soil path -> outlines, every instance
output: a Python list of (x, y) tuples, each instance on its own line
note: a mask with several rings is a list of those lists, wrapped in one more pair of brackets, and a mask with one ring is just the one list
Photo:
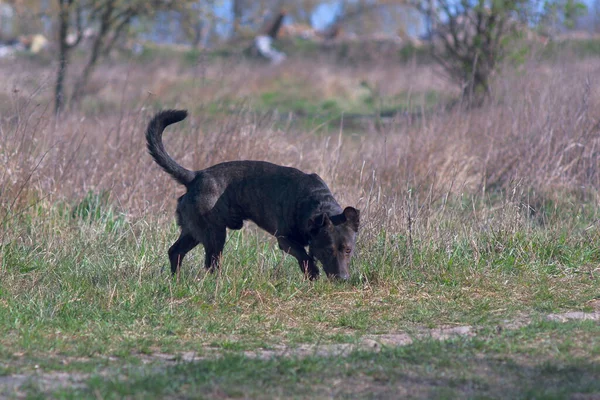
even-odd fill
[[(472, 326), (455, 326), (429, 329), (423, 328), (411, 333), (400, 332), (377, 335), (367, 335), (361, 338), (358, 342), (349, 344), (304, 344), (292, 347), (281, 345), (276, 345), (269, 349), (260, 349), (243, 352), (249, 358), (267, 359), (278, 357), (343, 356), (355, 350), (378, 351), (385, 347), (393, 347), (409, 345), (416, 340), (431, 338), (437, 340), (445, 340), (460, 336), (477, 336), (477, 328)], [(74, 372), (43, 372), (36, 368), (30, 373), (25, 373), (0, 376), (0, 399), (25, 397), (26, 393), (21, 389), (32, 385), (45, 393), (54, 391), (62, 387), (79, 388), (85, 388), (84, 382), (89, 379), (90, 374)], [(166, 365), (171, 365), (182, 362), (190, 362), (219, 357), (222, 350), (208, 347), (202, 354), (195, 352), (186, 352), (174, 354), (166, 353), (155, 353), (147, 355), (138, 355), (143, 364), (155, 363)], [(589, 320), (600, 321), (600, 310), (593, 312), (569, 312), (545, 315), (546, 320), (564, 322), (576, 320)], [(533, 319), (524, 317), (519, 319), (505, 321), (496, 327), (498, 331), (516, 329), (523, 327), (531, 323)], [(66, 362), (73, 361), (91, 361), (91, 359), (72, 358), (74, 360), (65, 359)], [(110, 360), (119, 360), (110, 356)], [(109, 372), (105, 371), (107, 377)]]

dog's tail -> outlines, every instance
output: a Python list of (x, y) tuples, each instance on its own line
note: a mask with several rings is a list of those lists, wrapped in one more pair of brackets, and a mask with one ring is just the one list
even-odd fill
[(187, 111), (183, 110), (165, 110), (156, 114), (150, 122), (146, 131), (147, 147), (150, 154), (159, 166), (163, 168), (168, 173), (176, 180), (180, 183), (186, 186), (190, 184), (195, 177), (195, 173), (184, 168), (169, 156), (164, 147), (162, 140), (162, 135), (165, 128), (174, 123), (181, 121), (187, 117)]

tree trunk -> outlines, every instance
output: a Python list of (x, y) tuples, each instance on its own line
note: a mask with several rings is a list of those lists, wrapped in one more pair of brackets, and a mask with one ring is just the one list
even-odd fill
[(490, 94), (489, 83), (489, 74), (484, 71), (475, 71), (472, 76), (467, 82), (463, 89), (463, 98), (469, 106), (476, 107), (480, 106), (488, 95)]
[(232, 37), (235, 38), (239, 36), (240, 32), (241, 23), (242, 15), (242, 0), (232, 0), (233, 14), (233, 33)]
[(199, 22), (195, 23), (193, 27), (194, 35), (192, 43), (193, 48), (196, 49), (200, 48), (202, 42), (203, 36), (202, 34), (204, 27), (203, 21), (197, 21)]
[(83, 95), (84, 89), (95, 66), (97, 62), (100, 51), (100, 44), (99, 37), (97, 37), (94, 43), (90, 57), (81, 75), (77, 81), (74, 87), (73, 93), (71, 99), (72, 103), (76, 103)]
[(115, 37), (107, 45), (105, 42), (114, 22), (113, 16), (114, 12), (114, 1), (107, 1), (101, 16), (101, 22), (99, 31), (94, 40), (91, 51), (90, 57), (81, 75), (75, 85), (71, 100), (75, 102), (79, 101), (83, 96), (85, 87), (100, 58), (104, 51), (108, 52), (120, 33), (120, 29), (128, 24), (131, 16), (124, 16), (118, 28), (114, 33)]
[(91, 52), (90, 57), (81, 75), (77, 81), (74, 88), (72, 96), (72, 102), (76, 102), (82, 98), (84, 90), (89, 78), (95, 67), (99, 58), (105, 33), (105, 32), (102, 28), (94, 41)]
[(61, 2), (61, 7), (59, 15), (59, 26), (58, 39), (59, 43), (58, 64), (58, 70), (55, 88), (55, 114), (58, 116), (63, 109), (65, 102), (64, 83), (66, 76), (69, 52), (70, 49), (67, 43), (67, 34), (69, 22), (69, 12), (68, 7)]

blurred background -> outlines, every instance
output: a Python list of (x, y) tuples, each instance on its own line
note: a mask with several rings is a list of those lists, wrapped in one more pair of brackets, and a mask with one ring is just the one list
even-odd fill
[(494, 204), (514, 195), (518, 210), (543, 221), (555, 202), (595, 204), (600, 185), (597, 76), (600, 71), (600, 15), (597, 1), (553, 0), (459, 1), (455, 0), (249, 1), (245, 0), (199, 1), (44, 0), (0, 2), (0, 128), (0, 152), (8, 168), (2, 178), (2, 195), (5, 212), (41, 199), (79, 201), (91, 192), (114, 203), (131, 215), (150, 209), (167, 210), (180, 189), (156, 169), (145, 153), (143, 130), (150, 116), (160, 108), (186, 108), (191, 116), (181, 127), (185, 132), (165, 139), (174, 157), (190, 168), (200, 169), (227, 159), (262, 159), (319, 173), (330, 185), (342, 203), (371, 208), (395, 230), (405, 229), (412, 206), (428, 216), (437, 201), (463, 195)]
[[(192, 66), (208, 59), (242, 56), (247, 60), (261, 61), (275, 66), (286, 60), (325, 60), (346, 66), (363, 63), (418, 64), (428, 67), (436, 65), (442, 69), (437, 74), (460, 90), (461, 100), (480, 104), (490, 91), (490, 79), (506, 61), (513, 67), (521, 65), (536, 55), (549, 60), (567, 46), (579, 55), (593, 55), (598, 47), (596, 33), (600, 31), (600, 4), (593, 0), (529, 0), (485, 1), (433, 0), (267, 1), (229, 0), (197, 1), (42, 0), (0, 2), (0, 58), (27, 55), (56, 66), (54, 109), (58, 114), (64, 107), (80, 101), (98, 85), (98, 79), (93, 77), (96, 67), (104, 62), (140, 61), (144, 63), (161, 57), (178, 58)], [(372, 93), (381, 89), (375, 82), (363, 79), (359, 90)], [(433, 89), (428, 93), (429, 105), (448, 93)], [(66, 66), (70, 63), (78, 64), (69, 72)], [(356, 111), (351, 107), (340, 107), (345, 111)], [(267, 103), (275, 98), (267, 96)], [(389, 112), (399, 111), (392, 107)]]

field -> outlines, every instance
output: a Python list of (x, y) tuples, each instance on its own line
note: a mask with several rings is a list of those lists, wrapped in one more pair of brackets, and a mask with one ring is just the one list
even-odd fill
[[(0, 62), (3, 79), (0, 99), (0, 398), (33, 398), (600, 398), (600, 94), (597, 80), (600, 57), (575, 57), (566, 50), (560, 56), (505, 66), (495, 77), (492, 96), (484, 106), (467, 110), (458, 99), (459, 92), (434, 65), (413, 60), (343, 63), (324, 56), (314, 60), (297, 57), (275, 67), (231, 55), (220, 58), (158, 53), (127, 61), (102, 64), (87, 87), (87, 96), (56, 119), (52, 110), (53, 65), (31, 58)], [(166, 146), (173, 157), (188, 168), (201, 169), (221, 161), (243, 159), (266, 160), (320, 174), (341, 204), (360, 208), (362, 220), (349, 282), (303, 280), (295, 260), (279, 251), (275, 240), (248, 223), (242, 231), (229, 232), (221, 270), (214, 275), (204, 272), (201, 246), (188, 255), (176, 280), (167, 271), (167, 250), (179, 234), (173, 216), (177, 197), (184, 191), (153, 163), (145, 148), (144, 129), (152, 114), (161, 108), (186, 108), (191, 116), (164, 132)]]

